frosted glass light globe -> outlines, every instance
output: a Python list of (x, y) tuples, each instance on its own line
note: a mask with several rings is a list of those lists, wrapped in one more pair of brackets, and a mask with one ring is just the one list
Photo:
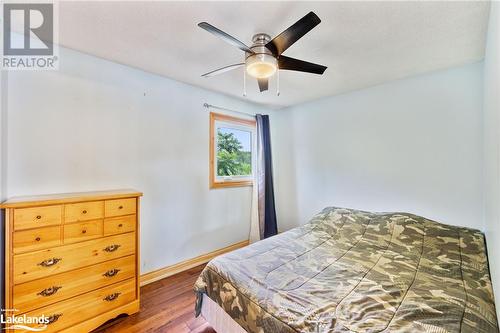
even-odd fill
[(256, 78), (260, 79), (264, 78), (268, 78), (275, 74), (278, 68), (276, 58), (268, 54), (257, 54), (249, 56), (246, 60), (246, 70), (249, 75)]

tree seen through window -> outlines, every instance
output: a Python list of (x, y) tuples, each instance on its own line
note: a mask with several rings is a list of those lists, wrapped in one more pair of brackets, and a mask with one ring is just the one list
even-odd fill
[(230, 128), (221, 127), (217, 129), (217, 175), (221, 177), (228, 176), (248, 176), (252, 174), (251, 151), (251, 132)]

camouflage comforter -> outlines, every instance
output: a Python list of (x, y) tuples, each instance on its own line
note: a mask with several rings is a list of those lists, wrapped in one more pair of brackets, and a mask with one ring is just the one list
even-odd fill
[(404, 213), (375, 213), (339, 208), (326, 208), (305, 225), (217, 258), (210, 262), (200, 276), (195, 286), (198, 315), (203, 292), (220, 305), (247, 332), (430, 332), (434, 333), (455, 332), (498, 332), (497, 323), (483, 235), (477, 230), (440, 224), (422, 217)]

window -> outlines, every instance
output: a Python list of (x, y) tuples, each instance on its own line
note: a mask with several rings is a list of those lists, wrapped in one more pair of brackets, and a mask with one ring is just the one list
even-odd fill
[(215, 113), (210, 113), (210, 188), (245, 186), (251, 186), (253, 183), (254, 149), (255, 131), (256, 125), (255, 120), (246, 119)]

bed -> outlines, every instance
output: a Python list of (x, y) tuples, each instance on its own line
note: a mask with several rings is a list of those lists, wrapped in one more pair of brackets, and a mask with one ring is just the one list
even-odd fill
[(256, 332), (312, 332), (430, 332), (434, 333), (457, 332), (498, 332), (497, 322), (483, 234), (478, 230), (441, 224), (416, 215), (404, 213), (376, 213), (342, 208), (330, 207), (318, 214), (307, 224), (214, 259), (205, 268), (195, 284), (197, 316), (203, 311), (209, 322), (218, 321), (215, 326), (232, 328), (219, 328), (219, 333)]

